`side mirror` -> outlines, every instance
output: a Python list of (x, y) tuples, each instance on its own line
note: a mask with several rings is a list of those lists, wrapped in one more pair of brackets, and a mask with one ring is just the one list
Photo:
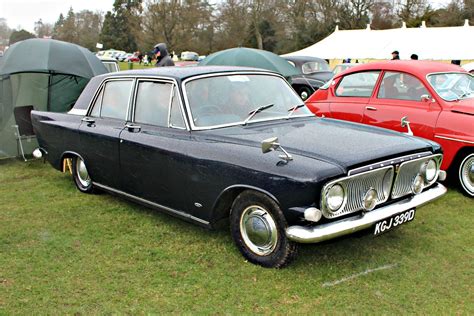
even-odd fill
[(282, 159), (287, 163), (292, 160), (293, 160), (293, 158), (278, 142), (278, 138), (276, 137), (271, 137), (273, 138), (269, 138), (262, 141), (261, 144), (262, 153), (267, 153), (271, 151), (276, 151), (274, 150), (280, 149), (284, 154), (278, 157)]
[(408, 120), (408, 116), (405, 116), (401, 118), (401, 127), (407, 127), (408, 132), (407, 130), (406, 134), (413, 136), (414, 135), (412, 131), (410, 126), (410, 122)]
[(262, 153), (267, 153), (271, 151), (273, 151), (279, 148), (280, 144), (278, 142), (278, 138), (276, 137), (271, 137), (273, 138), (269, 138), (262, 141), (261, 145)]
[(427, 94), (422, 94), (420, 98), (422, 102), (434, 102), (434, 101), (431, 97), (431, 96)]

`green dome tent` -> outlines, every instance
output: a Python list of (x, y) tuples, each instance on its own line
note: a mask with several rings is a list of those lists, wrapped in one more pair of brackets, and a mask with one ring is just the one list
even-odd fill
[[(106, 73), (106, 69), (98, 58), (88, 50), (78, 45), (50, 39), (30, 39), (13, 44), (0, 59), (0, 158), (13, 157), (18, 155), (17, 129), (13, 127), (19, 123), (15, 121), (14, 109), (29, 106), (36, 110), (59, 112), (67, 112), (72, 106), (90, 79), (94, 76)], [(29, 140), (25, 152), (30, 153), (37, 146), (36, 141)]]

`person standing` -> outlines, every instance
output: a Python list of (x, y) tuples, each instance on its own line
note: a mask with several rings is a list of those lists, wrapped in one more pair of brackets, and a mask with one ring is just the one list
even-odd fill
[(391, 53), (392, 55), (392, 59), (390, 60), (400, 60), (399, 53), (397, 50), (396, 50)]
[(165, 43), (159, 43), (154, 46), (154, 50), (153, 52), (155, 56), (157, 61), (155, 65), (155, 67), (157, 67), (175, 66), (175, 65), (169, 54)]

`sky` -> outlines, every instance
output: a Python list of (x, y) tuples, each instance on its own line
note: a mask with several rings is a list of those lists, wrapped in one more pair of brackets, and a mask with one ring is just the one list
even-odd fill
[(60, 14), (66, 15), (71, 6), (76, 13), (82, 10), (100, 11), (104, 12), (112, 10), (114, 0), (0, 0), (0, 17), (7, 19), (8, 27), (18, 29), (20, 27), (30, 32), (34, 32), (34, 22), (38, 21), (41, 17), (43, 23), (50, 23), (54, 24), (58, 19)]
[[(18, 29), (23, 28), (30, 32), (34, 33), (34, 23), (41, 18), (44, 23), (50, 23), (54, 24), (57, 21), (60, 14), (66, 15), (71, 6), (75, 13), (85, 9), (93, 11), (101, 11), (104, 13), (112, 9), (114, 0), (0, 0), (0, 17), (5, 18), (10, 28)], [(428, 0), (435, 8), (445, 5), (450, 0)]]

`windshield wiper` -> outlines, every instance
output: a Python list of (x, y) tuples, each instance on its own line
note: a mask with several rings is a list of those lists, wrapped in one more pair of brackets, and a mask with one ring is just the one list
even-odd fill
[(473, 93), (473, 91), (469, 91), (468, 93), (467, 91), (465, 92), (460, 96), (459, 95), (458, 100), (462, 99), (468, 96)]
[(246, 125), (250, 119), (251, 120), (257, 113), (259, 113), (269, 108), (274, 106), (273, 102), (272, 104), (269, 104), (261, 106), (253, 110), (248, 113), (249, 116), (244, 120), (243, 125)]
[(287, 116), (287, 119), (289, 119), (296, 110), (304, 106), (304, 104), (298, 104), (300, 105), (296, 105), (288, 109), (287, 111), (290, 112)]

